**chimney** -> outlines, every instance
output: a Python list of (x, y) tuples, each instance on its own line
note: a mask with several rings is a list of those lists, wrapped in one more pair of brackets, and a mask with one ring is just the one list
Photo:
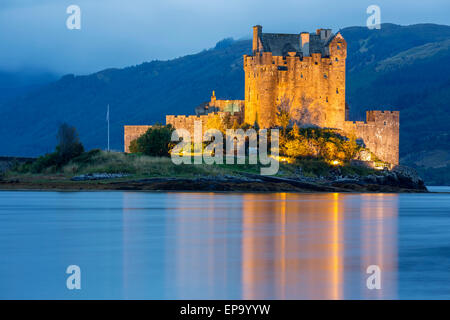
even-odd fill
[(302, 32), (301, 35), (301, 41), (300, 46), (304, 57), (305, 56), (309, 56), (309, 50), (310, 34), (307, 32)]
[(317, 35), (320, 35), (320, 39), (324, 41), (326, 41), (331, 35), (331, 29), (318, 29), (317, 31)]
[(260, 51), (259, 50), (259, 39), (262, 33), (262, 26), (258, 25), (257, 25), (253, 27), (253, 47), (252, 45), (253, 53)]

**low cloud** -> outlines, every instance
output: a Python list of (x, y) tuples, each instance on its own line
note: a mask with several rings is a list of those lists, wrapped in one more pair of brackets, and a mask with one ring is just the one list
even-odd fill
[[(239, 38), (251, 35), (251, 25), (262, 24), (265, 31), (280, 32), (291, 32), (312, 31), (319, 27), (330, 27), (336, 29), (354, 25), (364, 25), (367, 18), (366, 9), (373, 1), (363, 1), (345, 0), (337, 2), (330, 0), (285, 1), (277, 2), (270, 0), (146, 0), (130, 0), (126, 1), (112, 0), (2, 0), (0, 4), (0, 42), (3, 48), (0, 52), (0, 70), (12, 71), (29, 67), (64, 73), (86, 74), (110, 67), (120, 67), (137, 64), (154, 59), (168, 59), (199, 51), (205, 48), (213, 47), (218, 40), (231, 36)], [(399, 1), (383, 0), (375, 3), (381, 7), (382, 22), (405, 24), (429, 22), (436, 23), (444, 23), (448, 21), (446, 14), (450, 11), (450, 4), (447, 0), (413, 1)], [(81, 7), (82, 30), (67, 30), (66, 25), (67, 14), (66, 8), (73, 3)]]

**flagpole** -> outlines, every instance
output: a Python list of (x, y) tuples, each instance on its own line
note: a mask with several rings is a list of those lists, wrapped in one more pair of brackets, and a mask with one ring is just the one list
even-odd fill
[(110, 127), (109, 112), (109, 105), (108, 103), (107, 110), (107, 114), (108, 130), (108, 143), (107, 150), (109, 153), (110, 149)]

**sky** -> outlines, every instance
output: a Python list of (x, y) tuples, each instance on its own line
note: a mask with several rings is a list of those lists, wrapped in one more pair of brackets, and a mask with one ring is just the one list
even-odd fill
[[(213, 47), (219, 40), (229, 37), (237, 39), (250, 37), (252, 25), (261, 24), (264, 32), (288, 33), (312, 32), (318, 28), (325, 27), (335, 30), (350, 26), (364, 26), (369, 15), (365, 12), (369, 5), (379, 5), (381, 12), (381, 22), (405, 25), (420, 23), (450, 24), (450, 0), (444, 0), (309, 0), (100, 0), (0, 0), (0, 71), (15, 72), (28, 69), (54, 72), (60, 74), (87, 74), (111, 67), (123, 67), (157, 59), (164, 60), (198, 52), (204, 49)], [(70, 15), (66, 11), (70, 5), (77, 5), (81, 10), (81, 29), (69, 30), (65, 24)]]

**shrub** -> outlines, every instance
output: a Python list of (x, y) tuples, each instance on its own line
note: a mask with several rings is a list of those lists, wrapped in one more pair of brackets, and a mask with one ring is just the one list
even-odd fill
[(55, 149), (55, 152), (46, 154), (37, 158), (33, 163), (25, 163), (14, 168), (13, 170), (22, 173), (29, 172), (33, 173), (54, 172), (56, 171), (66, 164), (72, 159), (79, 156), (84, 153), (84, 148), (80, 141), (79, 142), (78, 134), (75, 128), (64, 123), (58, 128), (57, 139), (58, 144)]
[(280, 139), (280, 153), (290, 157), (301, 158), (315, 157), (329, 161), (335, 160), (348, 161), (355, 158), (361, 147), (356, 143), (356, 139), (352, 137), (349, 139), (329, 129), (313, 128), (300, 128), (295, 124), (287, 133), (284, 139)]

